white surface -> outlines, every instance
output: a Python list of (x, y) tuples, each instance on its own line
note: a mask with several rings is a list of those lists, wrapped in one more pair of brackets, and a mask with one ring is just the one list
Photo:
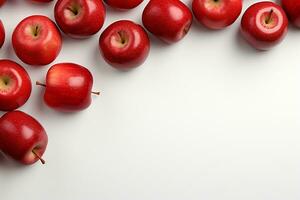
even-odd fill
[[(143, 66), (130, 72), (118, 72), (104, 63), (98, 52), (98, 38), (100, 33), (88, 40), (74, 40), (65, 38), (62, 51), (55, 63), (64, 61), (75, 62), (86, 66), (92, 71), (95, 81), (94, 89), (102, 92), (101, 97), (95, 97), (92, 106), (86, 111), (75, 114), (61, 114), (46, 107), (42, 102), (42, 88), (34, 87), (32, 95), (28, 103), (21, 109), (35, 116), (46, 128), (49, 136), (49, 143), (45, 158), (48, 162), (44, 167), (38, 163), (30, 167), (21, 167), (2, 158), (0, 164), (0, 200), (53, 200), (57, 199), (68, 200), (100, 199), (105, 200), (269, 200), (300, 200), (300, 115), (299, 74), (300, 31), (290, 28), (287, 36), (281, 45), (269, 52), (257, 52), (247, 45), (238, 35), (239, 18), (234, 25), (223, 31), (208, 31), (195, 23), (186, 39), (175, 45), (167, 46), (152, 37), (152, 47), (150, 56)], [(19, 62), (14, 53), (10, 44), (10, 36), (13, 29), (20, 20), (32, 14), (47, 14), (53, 19), (52, 11), (54, 4), (36, 5), (24, 1), (12, 0), (0, 10), (0, 17), (4, 22), (7, 32), (8, 39), (0, 53), (0, 57), (13, 59)], [(137, 9), (127, 12), (108, 11), (107, 19), (104, 27), (118, 19), (133, 19), (140, 22), (140, 15), (146, 2)], [(32, 80), (43, 80), (48, 67), (34, 68), (24, 65), (32, 76)], [(254, 1), (245, 1), (244, 9)]]

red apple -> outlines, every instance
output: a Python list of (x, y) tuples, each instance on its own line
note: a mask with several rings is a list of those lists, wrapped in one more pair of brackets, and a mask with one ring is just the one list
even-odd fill
[(143, 12), (142, 19), (143, 23), (147, 30), (162, 40), (168, 43), (174, 43), (182, 39), (188, 32), (192, 23), (192, 18), (193, 20), (192, 14), (188, 7), (185, 4), (178, 0), (150, 0)]
[(45, 162), (42, 158), (47, 146), (48, 140), (47, 134), (41, 124), (35, 119), (31, 116), (23, 112), (19, 111), (14, 111), (4, 114), (0, 119), (0, 147), (1, 151), (15, 160), (23, 164), (29, 165), (34, 163), (39, 160), (44, 164)]
[(291, 23), (295, 26), (300, 28), (300, 1), (298, 0), (282, 0), (282, 6), (286, 13)]
[(287, 32), (288, 24), (288, 20), (284, 11), (280, 6), (272, 2), (259, 2), (254, 4), (247, 9), (242, 18), (240, 30), (245, 39), (255, 48), (261, 50), (266, 50), (270, 49), (279, 43), (283, 40)]
[(68, 35), (75, 38), (80, 38), (90, 36), (97, 33), (100, 30), (104, 23), (105, 17), (105, 8), (101, 0), (58, 0), (55, 6), (55, 10), (54, 12), (56, 21), (61, 30)]
[(136, 7), (144, 1), (142, 0), (104, 0), (105, 3), (114, 8), (121, 9), (131, 9)]
[(70, 63), (61, 63), (53, 66), (48, 70), (46, 78), (46, 84), (43, 84), (37, 81), (37, 85), (43, 86), (46, 88), (44, 96), (44, 100), (48, 106), (58, 110), (65, 111), (77, 111), (85, 109), (91, 104), (91, 93), (99, 95), (99, 93), (91, 91), (93, 84), (93, 77), (89, 70), (82, 66), (76, 64)]
[(197, 20), (201, 23), (206, 27), (212, 29), (222, 29), (234, 23), (240, 14), (242, 10), (242, 0), (193, 0), (192, 9), (193, 7), (193, 12)]
[(5, 0), (0, 0), (0, 7), (7, 1)]
[(2, 22), (0, 19), (0, 49), (3, 45), (5, 40), (5, 30)]
[(143, 28), (139, 25), (131, 21), (126, 20), (123, 20), (112, 23), (100, 36), (99, 43), (100, 51), (106, 62), (116, 68), (121, 69), (125, 69), (137, 67), (143, 63), (147, 57), (149, 53), (150, 47), (150, 42), (147, 34)]
[(61, 50), (62, 42), (61, 34), (55, 24), (48, 17), (39, 15), (35, 15), (26, 18), (19, 23), (15, 29), (13, 33), (12, 40), (13, 47), (17, 55), (24, 63), (32, 65), (46, 65), (50, 63), (55, 60)]
[(44, 3), (54, 1), (52, 0), (31, 0), (31, 1)]
[(16, 63), (12, 61), (8, 60), (0, 60), (0, 110), (5, 111), (10, 111), (18, 108), (26, 103), (30, 96), (32, 87), (30, 78), (28, 74), (23, 67)]

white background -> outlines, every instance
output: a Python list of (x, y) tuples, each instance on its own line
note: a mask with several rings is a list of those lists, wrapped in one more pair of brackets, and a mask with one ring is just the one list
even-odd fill
[[(300, 196), (300, 105), (299, 63), (300, 41), (300, 31), (290, 27), (288, 35), (281, 45), (268, 52), (259, 52), (251, 48), (238, 34), (240, 17), (234, 25), (222, 31), (208, 31), (195, 22), (186, 38), (177, 44), (168, 46), (151, 36), (152, 44), (151, 53), (145, 64), (138, 69), (127, 72), (120, 72), (105, 64), (98, 51), (98, 40), (100, 33), (87, 40), (75, 40), (64, 37), (63, 49), (54, 63), (63, 62), (74, 62), (84, 65), (92, 71), (95, 80), (94, 89), (102, 92), (102, 96), (93, 98), (93, 103), (88, 110), (74, 114), (64, 114), (51, 110), (43, 103), (42, 96), (43, 89), (34, 86), (31, 98), (21, 109), (36, 117), (45, 127), (49, 136), (49, 144), (44, 157), (48, 162), (44, 167), (39, 163), (29, 167), (23, 167), (1, 156), (0, 163), (0, 200), (91, 200), (95, 199), (108, 200), (291, 200), (299, 200)], [(34, 14), (45, 14), (53, 18), (54, 3), (44, 4), (36, 4), (19, 0), (9, 1), (0, 11), (0, 16), (6, 28), (7, 38), (5, 45), (0, 51), (0, 57), (21, 61), (15, 56), (10, 43), (10, 37), (13, 29), (22, 18)], [(108, 10), (105, 24), (101, 31), (112, 22), (119, 19), (132, 19), (139, 22), (145, 2), (135, 10), (124, 12)], [(47, 70), (50, 66), (35, 68), (24, 65), (31, 75), (33, 82), (37, 80), (43, 81)], [(246, 0), (243, 10), (256, 1)], [(185, 0), (189, 5), (191, 0)]]

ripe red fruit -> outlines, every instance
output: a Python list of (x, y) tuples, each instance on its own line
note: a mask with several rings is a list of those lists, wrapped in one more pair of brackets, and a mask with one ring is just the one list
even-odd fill
[(0, 19), (0, 49), (3, 45), (5, 40), (5, 30), (2, 22)]
[(5, 0), (0, 0), (0, 7), (7, 1)]
[(35, 15), (26, 18), (19, 23), (15, 29), (12, 36), (12, 41), (13, 47), (17, 55), (24, 63), (32, 65), (46, 65), (50, 63), (55, 60), (61, 50), (62, 42), (61, 34), (56, 26), (48, 17), (39, 15)]
[(112, 23), (101, 35), (99, 41), (100, 52), (106, 61), (107, 62), (114, 67), (120, 69), (125, 69), (137, 67), (143, 63), (147, 57), (149, 53), (150, 47), (150, 42), (147, 34), (143, 28), (139, 25), (131, 21), (126, 20), (123, 20)]
[(282, 8), (278, 5), (272, 2), (266, 2), (259, 2), (254, 4), (247, 9), (242, 18), (240, 30), (245, 39), (255, 48), (261, 50), (266, 50), (270, 49), (279, 43), (283, 40), (287, 32), (288, 24), (288, 20)]
[(46, 84), (43, 84), (37, 81), (37, 85), (43, 86), (46, 88), (44, 96), (44, 101), (48, 106), (61, 111), (77, 111), (85, 109), (91, 104), (91, 93), (99, 95), (99, 93), (91, 91), (93, 84), (93, 79), (92, 75), (88, 69), (82, 66), (76, 64), (70, 63), (61, 63), (53, 66), (48, 70), (46, 78)]
[(177, 42), (183, 38), (188, 32), (192, 23), (192, 18), (193, 20), (192, 14), (188, 7), (185, 4), (178, 0), (150, 0), (143, 12), (142, 21), (147, 30), (162, 40), (168, 43), (173, 43)]
[(121, 9), (131, 9), (136, 7), (144, 1), (142, 0), (104, 0), (105, 3), (114, 8)]
[(86, 37), (95, 34), (100, 30), (103, 25), (105, 18), (105, 8), (101, 0), (58, 0), (55, 6), (54, 15), (55, 13), (55, 19), (58, 25), (63, 32), (72, 37), (77, 38)]
[(23, 164), (29, 165), (34, 163), (39, 160), (44, 164), (45, 162), (42, 158), (47, 146), (48, 140), (47, 134), (41, 124), (35, 119), (31, 116), (23, 112), (19, 111), (14, 111), (4, 114), (0, 119), (0, 147), (1, 151), (15, 160)]
[(44, 3), (54, 1), (52, 0), (33, 0), (31, 1), (38, 2)]
[(282, 6), (286, 13), (291, 23), (295, 26), (300, 28), (300, 1), (298, 0), (282, 0)]
[(0, 60), (0, 110), (5, 111), (10, 111), (18, 108), (26, 103), (30, 96), (32, 87), (30, 78), (28, 74), (23, 67), (16, 63), (12, 61), (8, 60)]
[(201, 23), (206, 27), (212, 29), (221, 29), (226, 27), (234, 23), (240, 14), (242, 10), (242, 0), (193, 0), (192, 9), (193, 7), (193, 12), (197, 20)]

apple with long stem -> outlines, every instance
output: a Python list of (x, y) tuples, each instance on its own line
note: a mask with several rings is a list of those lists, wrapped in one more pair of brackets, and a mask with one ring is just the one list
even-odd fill
[(52, 63), (58, 55), (61, 49), (62, 44), (62, 40), (61, 35), (56, 25), (48, 17), (39, 15), (35, 15), (26, 18), (19, 23), (15, 29), (12, 36), (12, 44), (15, 51), (18, 57), (25, 63), (31, 65), (46, 65)]
[(191, 12), (189, 8), (185, 4), (178, 0), (150, 0), (146, 6), (143, 12), (142, 19), (144, 25), (147, 30), (157, 37), (166, 42), (171, 44), (180, 41), (189, 31), (192, 23), (193, 17)]
[(76, 38), (82, 38), (90, 36), (96, 34), (102, 27), (104, 23), (106, 13), (105, 8), (101, 0), (57, 0), (54, 11), (55, 19), (58, 25), (63, 32), (71, 37)]
[(266, 2), (259, 2), (252, 5), (246, 10), (242, 18), (241, 23), (240, 29), (243, 36), (253, 47), (259, 50), (268, 50), (272, 48), (278, 44), (283, 40), (286, 35), (288, 28), (288, 20), (286, 15), (283, 9), (278, 5), (272, 2), (264, 1)]
[(0, 49), (2, 47), (5, 41), (5, 30), (2, 22), (0, 19)]
[(39, 160), (40, 160), (42, 164), (45, 164), (45, 161), (42, 157), (46, 149), (48, 141), (48, 137), (45, 130), (39, 122), (31, 116), (23, 112), (19, 111), (13, 111), (5, 114), (0, 118), (0, 150), (5, 154), (9, 156), (15, 160), (23, 164), (28, 165), (32, 164)]
[(101, 93), (92, 91), (93, 81), (93, 77), (88, 69), (80, 65), (72, 63), (60, 63), (55, 65), (54, 65), (48, 70), (46, 78), (46, 83), (36, 82), (37, 85), (45, 87), (44, 100), (47, 105), (52, 108), (57, 110), (64, 111), (79, 111), (85, 109), (90, 106), (92, 100), (91, 98), (91, 94), (99, 95)]
[(127, 69), (137, 67), (141, 65), (145, 61), (149, 54), (150, 48), (150, 41), (147, 34), (143, 28), (143, 27), (131, 21), (127, 20), (120, 20), (109, 25), (100, 36), (99, 43), (100, 51), (106, 62), (118, 69)]
[(13, 61), (9, 60), (0, 60), (0, 111), (9, 111), (14, 110), (18, 108), (26, 103), (30, 96), (32, 87), (30, 78), (28, 74), (24, 68), (18, 64)]
[(212, 29), (222, 29), (234, 23), (240, 14), (242, 10), (242, 0), (193, 0), (192, 9), (196, 19), (206, 27)]

